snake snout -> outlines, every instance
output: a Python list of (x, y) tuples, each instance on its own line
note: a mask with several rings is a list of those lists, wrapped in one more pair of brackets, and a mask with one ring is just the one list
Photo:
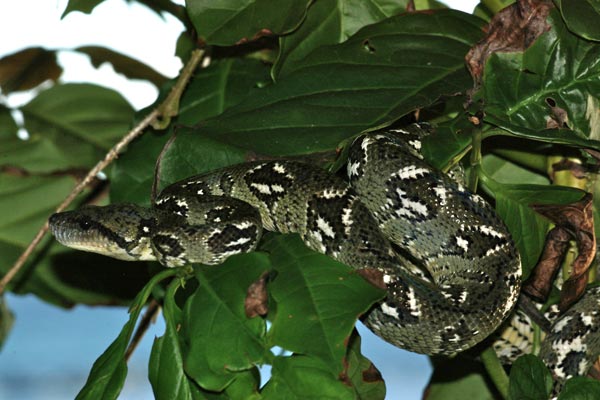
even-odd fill
[(65, 213), (53, 213), (50, 217), (48, 221), (50, 230), (53, 236), (61, 243), (65, 244), (71, 241), (69, 235), (68, 222), (65, 217)]

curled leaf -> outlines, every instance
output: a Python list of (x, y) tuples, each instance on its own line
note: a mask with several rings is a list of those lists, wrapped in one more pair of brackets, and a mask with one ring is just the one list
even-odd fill
[(570, 278), (563, 284), (559, 308), (563, 311), (581, 297), (587, 284), (588, 270), (595, 256), (596, 250), (596, 242), (594, 230), (592, 207), (592, 194), (586, 194), (583, 199), (574, 203), (560, 206), (552, 205), (533, 205), (534, 210), (549, 219), (557, 226), (549, 233), (543, 255), (540, 262), (536, 268), (524, 290), (531, 294), (547, 295), (552, 283), (552, 279), (560, 264), (568, 248), (568, 240), (575, 240), (577, 244), (578, 254), (572, 265)]
[(58, 65), (55, 52), (39, 47), (34, 47), (22, 50), (4, 57), (0, 59), (0, 88), (5, 95), (11, 92), (28, 90), (36, 87), (47, 80), (56, 81), (62, 73), (62, 68)]
[(89, 56), (92, 63), (96, 68), (100, 67), (103, 63), (110, 63), (113, 67), (115, 71), (120, 73), (131, 79), (139, 79), (146, 80), (159, 87), (169, 79), (149, 66), (131, 57), (111, 49), (99, 46), (83, 46), (75, 49), (77, 51)]
[(490, 55), (496, 52), (515, 52), (525, 50), (543, 33), (551, 28), (546, 21), (549, 11), (553, 7), (552, 2), (541, 0), (521, 0), (505, 8), (494, 16), (486, 28), (486, 36), (474, 46), (470, 50), (465, 58), (469, 69), (477, 88), (481, 81), (484, 66)]
[(258, 279), (249, 286), (245, 300), (245, 304), (244, 304), (246, 316), (250, 319), (259, 315), (263, 316), (267, 314), (269, 309), (268, 306), (268, 294), (266, 285), (268, 280), (269, 272), (265, 271)]

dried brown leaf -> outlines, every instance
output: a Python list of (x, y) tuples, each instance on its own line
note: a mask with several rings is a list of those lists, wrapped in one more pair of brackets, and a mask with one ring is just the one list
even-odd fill
[(547, 117), (546, 126), (549, 129), (568, 128), (568, 114), (566, 110), (562, 108), (557, 106), (555, 101), (551, 98), (547, 98), (546, 102), (550, 108), (552, 115)]
[(44, 49), (39, 46), (34, 48), (28, 48), (18, 52), (11, 54), (0, 59), (0, 87), (3, 93), (7, 94), (12, 92), (28, 90), (36, 87), (47, 80), (56, 81), (62, 73), (62, 68), (58, 65), (55, 52)]
[(365, 268), (357, 270), (357, 273), (371, 284), (376, 287), (385, 290), (387, 289), (387, 285), (384, 282), (383, 277), (384, 273), (378, 269), (372, 268)]
[(481, 80), (484, 66), (490, 55), (496, 52), (511, 52), (524, 51), (543, 33), (551, 29), (546, 20), (550, 10), (554, 7), (551, 1), (539, 0), (520, 0), (505, 8), (495, 15), (485, 29), (487, 35), (469, 51), (465, 58), (468, 67), (477, 87)]
[(572, 239), (577, 243), (578, 255), (572, 264), (570, 277), (563, 285), (559, 307), (563, 311), (580, 298), (584, 291), (587, 282), (588, 270), (595, 256), (596, 250), (596, 242), (594, 230), (592, 194), (587, 194), (582, 200), (568, 205), (533, 205), (534, 210), (552, 221), (556, 226), (553, 230), (552, 236), (548, 238), (545, 250), (550, 249), (546, 258), (542, 257), (542, 270), (533, 273), (531, 282), (526, 286), (533, 292), (548, 293), (550, 283), (546, 281), (560, 267), (560, 263), (567, 249), (565, 243), (568, 239)]
[(592, 367), (588, 370), (587, 376), (594, 379), (599, 380), (600, 380), (600, 357), (596, 359), (596, 360)]
[(527, 282), (522, 288), (523, 292), (540, 301), (545, 301), (550, 292), (556, 274), (560, 267), (568, 248), (571, 236), (565, 229), (557, 228), (553, 228), (547, 235), (544, 249), (539, 261), (533, 270)]
[(268, 313), (268, 300), (267, 283), (269, 272), (266, 271), (254, 282), (249, 286), (245, 300), (245, 313), (248, 318), (252, 318), (258, 316), (258, 315), (263, 316)]

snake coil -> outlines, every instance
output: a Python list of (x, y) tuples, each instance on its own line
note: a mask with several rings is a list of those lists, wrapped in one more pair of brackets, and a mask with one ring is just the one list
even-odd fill
[[(50, 219), (52, 232), (61, 243), (71, 247), (129, 260), (157, 260), (169, 268), (190, 263), (218, 264), (230, 255), (254, 250), (264, 229), (285, 233), (297, 231), (310, 249), (326, 254), (358, 270), (367, 269), (375, 272), (380, 285), (387, 288), (387, 296), (364, 317), (366, 325), (385, 340), (399, 347), (420, 353), (452, 355), (475, 345), (494, 332), (513, 310), (520, 290), (521, 269), (519, 256), (506, 227), (488, 203), (424, 162), (420, 153), (421, 138), (429, 133), (429, 126), (414, 124), (404, 129), (395, 129), (363, 135), (355, 140), (349, 150), (348, 182), (315, 166), (292, 161), (260, 161), (241, 164), (185, 179), (165, 188), (150, 209), (131, 204), (91, 207), (53, 215)], [(557, 350), (553, 347), (547, 360), (560, 375), (567, 376), (564, 366), (571, 350)], [(562, 339), (550, 338), (548, 347)], [(557, 323), (564, 331), (567, 322)]]

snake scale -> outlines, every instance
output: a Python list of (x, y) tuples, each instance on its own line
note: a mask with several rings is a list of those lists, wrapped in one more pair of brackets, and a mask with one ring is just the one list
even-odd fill
[[(152, 209), (128, 203), (100, 207), (87, 206), (75, 211), (54, 214), (49, 220), (53, 234), (64, 245), (128, 260), (156, 260), (169, 268), (191, 263), (218, 264), (231, 255), (255, 250), (263, 229), (285, 233), (298, 232), (306, 245), (356, 269), (375, 271), (376, 285), (387, 288), (387, 297), (365, 315), (363, 321), (376, 334), (396, 346), (419, 353), (452, 355), (472, 347), (494, 332), (513, 310), (520, 291), (521, 271), (519, 255), (506, 227), (486, 201), (425, 163), (420, 152), (422, 136), (429, 134), (429, 125), (414, 124), (402, 129), (390, 129), (359, 136), (350, 147), (346, 180), (315, 166), (287, 160), (249, 162), (191, 177), (166, 187), (156, 199)], [(558, 337), (550, 335), (543, 350), (547, 361), (559, 379), (582, 373), (582, 358), (589, 359), (593, 339), (582, 342), (582, 325), (596, 319), (570, 315), (558, 320)], [(596, 296), (583, 301), (597, 303)]]

